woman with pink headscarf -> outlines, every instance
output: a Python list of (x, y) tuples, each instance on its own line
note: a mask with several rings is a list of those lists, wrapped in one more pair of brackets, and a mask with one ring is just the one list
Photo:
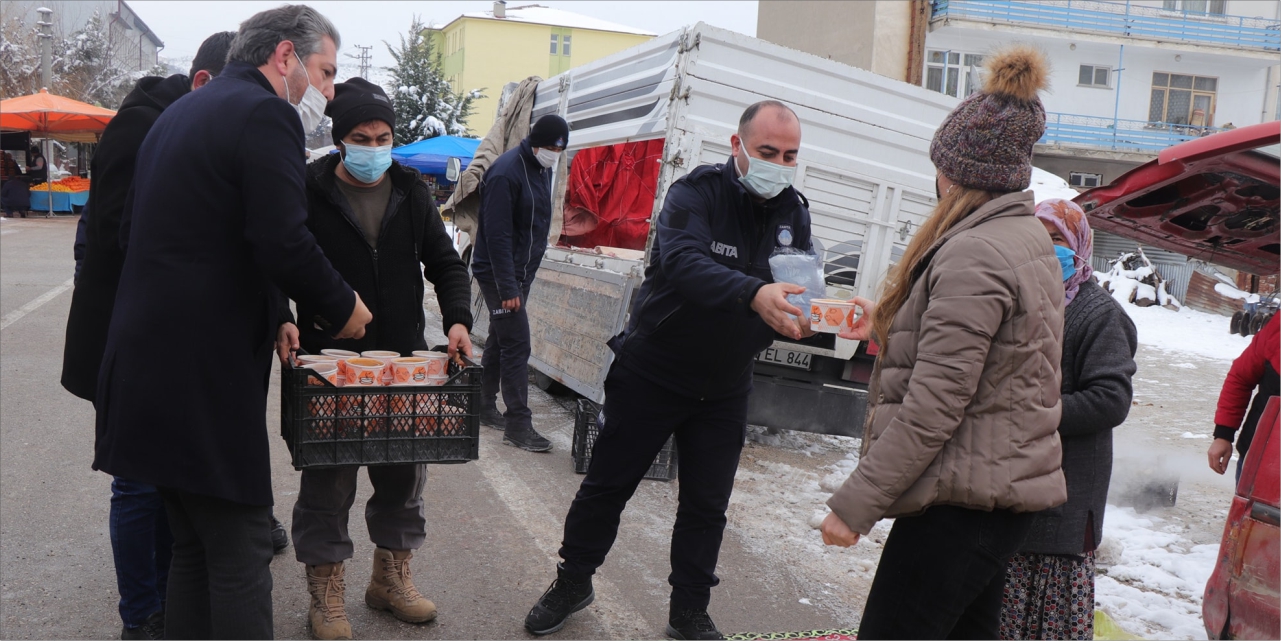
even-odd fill
[(1061, 439), (1068, 500), (1064, 505), (1038, 514), (1024, 545), (1008, 564), (1000, 627), (1002, 639), (1093, 639), (1095, 551), (1099, 545), (1112, 465), (1112, 429), (1124, 422), (1131, 404), (1137, 342), (1136, 328), (1122, 307), (1091, 277), (1092, 235), (1084, 210), (1069, 200), (1051, 199), (1038, 203), (1035, 213), (1050, 235), (1063, 268), (1065, 304), (1062, 361), (1062, 416), (1058, 431)]

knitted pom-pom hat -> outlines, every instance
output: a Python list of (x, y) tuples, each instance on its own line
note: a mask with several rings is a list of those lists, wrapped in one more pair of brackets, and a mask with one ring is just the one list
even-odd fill
[(1038, 97), (1038, 91), (1047, 87), (1048, 64), (1042, 51), (1027, 45), (1013, 45), (999, 50), (988, 56), (985, 64), (986, 76), (982, 90), (969, 96), (947, 117), (934, 136), (930, 148), (931, 160), (940, 173), (962, 186), (998, 192), (1011, 192), (1025, 190), (1030, 184), (1033, 147), (1045, 131), (1045, 111)]

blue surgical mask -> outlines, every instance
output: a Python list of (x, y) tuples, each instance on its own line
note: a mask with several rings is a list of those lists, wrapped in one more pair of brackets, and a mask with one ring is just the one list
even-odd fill
[(390, 166), (392, 161), (392, 145), (373, 147), (346, 144), (343, 159), (343, 163), (349, 173), (361, 183), (372, 183), (377, 182)]
[(1076, 273), (1075, 260), (1076, 253), (1069, 248), (1058, 245), (1054, 245), (1055, 253), (1060, 263), (1063, 275), (1064, 282)]
[[(747, 155), (749, 168), (745, 175), (739, 171), (739, 179), (745, 189), (756, 196), (766, 199), (770, 199), (776, 196), (792, 184), (795, 176), (796, 168), (780, 165), (752, 157)], [(734, 160), (735, 168), (738, 171), (738, 162)]]

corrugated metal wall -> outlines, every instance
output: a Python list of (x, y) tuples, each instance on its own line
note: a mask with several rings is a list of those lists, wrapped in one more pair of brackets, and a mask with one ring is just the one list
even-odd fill
[[(1193, 269), (1193, 265), (1186, 256), (1154, 247), (1143, 245), (1142, 250), (1164, 280), (1168, 281), (1167, 291), (1182, 302), (1186, 296)], [(1094, 233), (1094, 249), (1092, 267), (1097, 272), (1106, 273), (1110, 268), (1110, 262), (1121, 254), (1134, 252), (1138, 244), (1134, 241), (1100, 231)]]

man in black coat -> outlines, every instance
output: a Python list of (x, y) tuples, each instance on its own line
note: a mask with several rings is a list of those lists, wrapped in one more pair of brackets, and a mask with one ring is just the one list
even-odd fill
[(103, 358), (96, 398), (97, 436), (94, 468), (160, 488), (174, 538), (166, 615), (166, 634), (172, 638), (271, 638), (270, 507), (273, 502), (265, 413), (280, 290), (317, 308), (320, 322), (340, 337), (360, 337), (371, 313), (325, 258), (306, 226), (304, 119), (315, 122), (331, 92), (339, 37), (332, 23), (308, 6), (287, 5), (257, 14), (241, 24), (222, 74), (201, 90), (176, 101), (159, 116), (138, 152), (133, 190), (126, 200), (121, 236), (128, 244)]
[[(220, 32), (204, 40), (194, 59), (189, 76), (147, 77), (138, 81), (102, 134), (91, 163), (93, 177), (89, 202), (83, 209), (77, 233), (77, 273), (65, 339), (62, 384), (70, 393), (92, 402), (96, 396), (98, 376), (124, 257), (118, 237), (127, 194), (132, 185), (138, 149), (164, 109), (190, 92), (200, 88), (222, 72), (234, 32)], [(120, 638), (163, 638), (163, 611), (172, 539), (161, 497), (154, 486), (118, 477), (113, 478), (109, 528), (120, 596), (120, 613), (124, 628)]]
[[(551, 450), (551, 443), (532, 428), (532, 412), (528, 406), (528, 362), (531, 352), (529, 323), (525, 302), (546, 249), (551, 220), (551, 186), (556, 162), (567, 143), (569, 131), (567, 122), (555, 114), (539, 118), (522, 144), (501, 155), (485, 173), (480, 187), (481, 201), (472, 269), (485, 301), (490, 317), (489, 331), (483, 355), (482, 422), (497, 429), (505, 429), (504, 442), (529, 451), (541, 452)], [(506, 407), (505, 415), (497, 414), (496, 399), (500, 387)]]
[[(336, 340), (306, 321), (321, 311), (306, 301), (298, 301), (299, 328), (285, 305), (285, 321), (278, 331), (277, 348), (283, 362), (298, 346), (313, 354), (329, 347), (354, 351), (387, 350), (406, 355), (425, 348), (424, 277), (434, 285), (451, 356), (471, 353), (471, 322), (469, 277), (438, 212), (430, 189), (417, 172), (394, 161), (390, 156), (396, 115), (383, 89), (358, 77), (334, 86), (334, 97), (325, 112), (333, 119), (333, 141), (340, 151), (310, 164), (307, 175), (308, 227), (336, 269), (368, 303), (374, 316), (362, 339)], [(351, 638), (351, 627), (344, 608), (344, 561), (353, 557), (353, 545), (346, 526), (357, 488), (358, 466), (303, 470), (292, 523), (297, 561), (304, 563), (311, 600), (308, 621), (315, 639)], [(427, 477), (426, 464), (369, 466), (368, 475), (375, 492), (365, 508), (367, 531), (377, 547), (366, 603), (388, 611), (401, 620), (418, 623), (435, 618), (436, 606), (417, 591), (408, 569), (414, 552), (426, 539), (426, 520), (422, 494)]]
[(720, 583), (715, 573), (728, 507), (745, 433), (754, 357), (780, 333), (794, 340), (810, 333), (793, 319), (802, 315), (785, 297), (805, 291), (801, 286), (773, 282), (768, 259), (776, 248), (812, 249), (809, 211), (805, 199), (792, 186), (801, 138), (801, 123), (791, 108), (772, 100), (748, 106), (731, 141), (733, 156), (723, 165), (699, 167), (672, 184), (665, 197), (647, 267), (626, 331), (609, 342), (616, 356), (605, 381), (605, 420), (595, 444), (589, 468), (567, 515), (556, 579), (527, 615), (524, 628), (537, 636), (554, 632), (595, 598), (591, 578), (613, 545), (623, 509), (666, 441), (674, 435), (680, 458), (678, 508), (672, 535), (668, 636), (677, 639), (723, 639), (707, 612), (711, 588)]

